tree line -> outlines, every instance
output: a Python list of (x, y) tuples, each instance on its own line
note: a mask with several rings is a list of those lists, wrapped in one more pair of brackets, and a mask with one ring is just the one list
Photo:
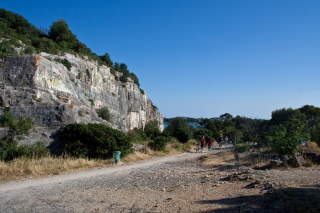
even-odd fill
[(189, 120), (183, 117), (179, 117), (168, 119), (169, 123), (168, 127), (161, 133), (156, 128), (157, 126), (156, 121), (148, 122), (142, 135), (140, 130), (133, 130), (141, 134), (138, 134), (140, 138), (149, 138), (154, 139), (158, 137), (173, 137), (184, 143), (191, 139), (199, 140), (202, 135), (205, 135), (207, 139), (216, 140), (221, 135), (226, 136), (230, 139), (234, 138), (237, 143), (252, 142), (256, 142), (259, 147), (271, 147), (273, 151), (282, 154), (293, 154), (297, 149), (300, 144), (309, 141), (315, 142), (320, 146), (320, 108), (310, 105), (305, 105), (298, 109), (284, 108), (273, 111), (270, 120), (262, 119), (255, 119), (238, 116), (234, 117), (228, 113), (223, 114), (217, 119), (201, 118), (199, 122), (199, 127), (197, 128), (188, 125)]

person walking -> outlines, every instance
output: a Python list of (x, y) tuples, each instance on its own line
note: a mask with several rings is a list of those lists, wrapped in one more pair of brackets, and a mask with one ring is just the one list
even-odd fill
[(203, 148), (204, 148), (206, 142), (204, 134), (201, 139), (201, 152), (203, 152)]
[(214, 150), (213, 145), (213, 141), (211, 139), (207, 139), (208, 149), (208, 151)]
[(222, 133), (218, 138), (217, 143), (218, 141), (219, 147), (220, 151), (222, 147), (222, 139), (223, 141)]
[(225, 139), (225, 143), (228, 143), (228, 137), (226, 135)]
[(233, 136), (232, 143), (236, 143), (236, 136)]

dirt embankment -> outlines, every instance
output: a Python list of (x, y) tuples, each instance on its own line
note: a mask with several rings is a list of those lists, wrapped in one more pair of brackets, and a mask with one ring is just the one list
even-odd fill
[(73, 174), (16, 182), (0, 185), (0, 212), (307, 212), (320, 212), (320, 207), (318, 203), (320, 196), (320, 167), (306, 168), (291, 170), (255, 170), (249, 165), (237, 164), (233, 158), (232, 152), (214, 152), (201, 154), (197, 153), (185, 153), (173, 156), (163, 157), (133, 164), (95, 170)]

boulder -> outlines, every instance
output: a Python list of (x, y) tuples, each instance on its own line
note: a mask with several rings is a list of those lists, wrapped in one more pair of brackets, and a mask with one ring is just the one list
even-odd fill
[(303, 166), (305, 163), (303, 156), (294, 156), (294, 157), (288, 160), (288, 164), (294, 166), (292, 167), (296, 167)]
[(316, 163), (320, 164), (320, 155), (318, 155), (315, 161)]
[(313, 152), (305, 152), (307, 153), (303, 153), (303, 155), (304, 157), (309, 159), (313, 161), (317, 161), (316, 160), (319, 155), (319, 153)]
[(136, 151), (143, 150), (145, 147), (145, 145), (141, 144), (133, 144), (133, 149)]
[(271, 168), (275, 168), (278, 167), (283, 164), (283, 162), (279, 160), (270, 160), (270, 164)]
[(244, 160), (250, 157), (251, 153), (249, 152), (245, 152), (241, 153), (235, 153), (235, 159), (238, 160)]
[(283, 163), (284, 168), (287, 168), (288, 167), (288, 163), (289, 157), (285, 155), (283, 155), (279, 156), (280, 159)]
[(266, 159), (267, 160), (280, 160), (279, 155), (277, 154), (261, 154), (261, 157)]

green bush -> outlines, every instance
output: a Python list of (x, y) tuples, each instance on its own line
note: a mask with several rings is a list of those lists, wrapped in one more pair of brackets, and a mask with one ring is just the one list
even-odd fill
[(71, 69), (72, 65), (67, 59), (63, 59), (61, 62), (67, 69), (69, 72)]
[(214, 140), (213, 136), (213, 132), (211, 130), (204, 128), (197, 128), (196, 130), (195, 128), (194, 135), (194, 139), (198, 140), (202, 138), (203, 134), (207, 140)]
[(166, 138), (167, 137), (161, 136), (156, 137), (154, 140), (153, 140), (148, 143), (148, 146), (152, 149), (156, 151), (164, 151), (166, 146), (168, 142)]
[(234, 147), (234, 151), (238, 153), (242, 153), (247, 151), (250, 150), (251, 146), (248, 144), (244, 143), (242, 144), (238, 144)]
[(34, 158), (40, 158), (46, 156), (50, 154), (49, 150), (43, 142), (38, 142), (34, 144), (30, 145), (24, 145), (18, 146), (17, 142), (12, 142), (12, 143), (1, 140), (0, 141), (0, 160), (9, 161), (7, 160), (12, 160), (19, 157)]
[(89, 99), (90, 103), (91, 101), (91, 106), (94, 106), (95, 104), (93, 99)]
[(12, 144), (14, 143), (9, 143), (3, 140), (0, 140), (0, 160), (6, 161), (9, 157), (10, 159), (10, 150), (12, 150), (12, 146), (15, 150), (16, 144), (17, 143)]
[(65, 129), (61, 130), (61, 134), (60, 136), (64, 143), (66, 151), (72, 156), (86, 158), (84, 157), (105, 159), (113, 156), (113, 151), (121, 151), (121, 155), (124, 156), (132, 152), (132, 141), (130, 137), (120, 131), (106, 126), (102, 124), (69, 124)]
[(24, 145), (18, 146), (16, 150), (15, 157), (19, 157), (36, 158), (40, 158), (46, 156), (48, 156), (50, 153), (48, 149), (44, 143), (42, 142), (36, 142), (35, 144), (29, 145)]
[(190, 129), (188, 124), (186, 120), (180, 117), (176, 117), (171, 119), (169, 124), (167, 128), (166, 127), (162, 133), (162, 135), (175, 137), (175, 138), (179, 140), (180, 142), (185, 143), (190, 139), (193, 137), (193, 133)]
[(29, 47), (26, 47), (24, 51), (26, 55), (27, 54), (32, 55), (34, 51), (34, 48), (31, 46), (27, 46)]
[(143, 130), (136, 128), (133, 129), (129, 131), (128, 132), (127, 134), (133, 141), (138, 142), (139, 142), (147, 140), (147, 136)]
[(308, 139), (306, 135), (303, 131), (302, 125), (297, 124), (299, 125), (294, 126), (292, 122), (288, 128), (287, 128), (283, 125), (282, 124), (271, 127), (269, 131), (266, 134), (265, 141), (266, 144), (270, 145), (271, 149), (275, 152), (281, 155), (294, 155), (303, 141), (307, 141)]
[(71, 70), (72, 64), (66, 59), (65, 58), (61, 60), (60, 58), (55, 58), (55, 61), (60, 63), (64, 65), (67, 69), (69, 72)]
[(32, 127), (32, 118), (25, 118), (21, 116), (20, 116), (16, 118), (11, 111), (7, 111), (2, 115), (0, 117), (0, 126), (8, 127), (9, 129), (8, 135), (8, 139), (11, 143), (12, 142), (16, 139), (20, 139), (25, 135), (29, 135), (29, 131)]
[(149, 121), (145, 126), (144, 131), (148, 138), (153, 139), (159, 136), (160, 136), (161, 132), (159, 128), (158, 122), (159, 123), (157, 120), (152, 120), (154, 121)]
[(98, 115), (98, 116), (107, 121), (110, 121), (111, 119), (111, 115), (108, 108), (106, 107), (102, 107), (101, 109), (97, 109), (96, 111)]

